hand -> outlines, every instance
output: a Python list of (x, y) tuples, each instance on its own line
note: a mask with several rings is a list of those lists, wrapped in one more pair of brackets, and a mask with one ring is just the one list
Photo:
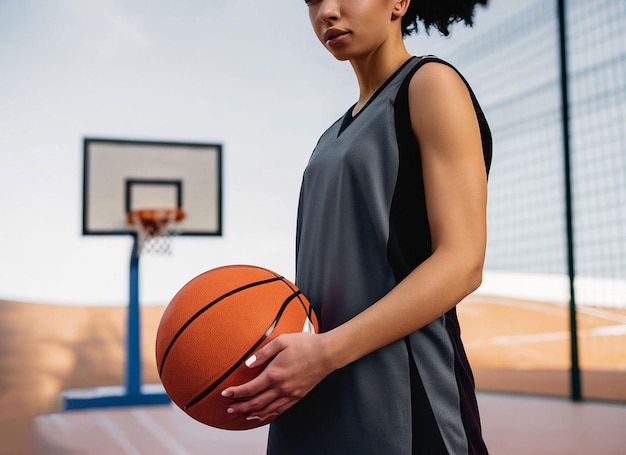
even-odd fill
[(246, 363), (249, 368), (259, 368), (267, 364), (266, 368), (254, 379), (242, 385), (226, 388), (221, 395), (233, 400), (226, 412), (246, 414), (248, 420), (257, 419), (263, 421), (281, 414), (292, 406), (302, 398), (333, 370), (327, 358), (323, 334), (295, 333), (280, 335), (255, 353)]

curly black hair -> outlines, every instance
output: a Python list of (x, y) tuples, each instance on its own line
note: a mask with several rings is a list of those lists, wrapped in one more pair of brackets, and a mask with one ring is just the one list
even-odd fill
[(445, 36), (450, 34), (450, 26), (454, 23), (463, 21), (467, 25), (472, 26), (476, 5), (487, 5), (488, 0), (479, 0), (475, 1), (467, 0), (412, 0), (405, 15), (402, 19), (402, 30), (403, 36), (407, 36), (419, 30), (419, 21), (423, 24), (425, 30), (428, 34), (432, 27), (436, 28), (439, 32)]

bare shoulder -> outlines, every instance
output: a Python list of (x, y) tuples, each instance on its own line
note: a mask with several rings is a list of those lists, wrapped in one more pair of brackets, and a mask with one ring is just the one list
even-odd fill
[(468, 87), (456, 70), (448, 65), (438, 62), (427, 62), (415, 73), (411, 80), (409, 87), (409, 102), (412, 124), (416, 134), (422, 133), (422, 135), (432, 129), (439, 130), (442, 126), (467, 127), (473, 127), (476, 123), (476, 115)]
[(431, 61), (423, 64), (423, 66), (416, 71), (411, 81), (410, 87), (412, 91), (425, 92), (429, 92), (433, 90), (452, 90), (456, 89), (467, 93), (467, 87), (458, 72), (451, 66), (442, 62), (436, 61)]

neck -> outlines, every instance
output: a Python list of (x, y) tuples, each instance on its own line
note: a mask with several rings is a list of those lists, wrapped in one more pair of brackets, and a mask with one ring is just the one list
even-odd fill
[(370, 54), (352, 59), (350, 61), (358, 81), (360, 92), (358, 101), (352, 114), (356, 114), (364, 106), (374, 93), (410, 56), (401, 40), (399, 45), (386, 46), (384, 45)]

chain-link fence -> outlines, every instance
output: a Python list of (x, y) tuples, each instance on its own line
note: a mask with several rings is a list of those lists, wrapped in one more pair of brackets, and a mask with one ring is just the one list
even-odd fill
[[(621, 373), (616, 384), (626, 384), (626, 38), (626, 0), (564, 0), (566, 78), (561, 77), (560, 20), (556, 1), (536, 0), (525, 10), (497, 26), (481, 32), (449, 53), (446, 58), (460, 68), (480, 94), (480, 99), (493, 131), (494, 157), (489, 184), (489, 234), (485, 281), (479, 295), (498, 296), (508, 311), (507, 323), (496, 335), (469, 344), (470, 358), (473, 345), (513, 358), (509, 368), (506, 362), (481, 364), (481, 353), (476, 353), (478, 370), (505, 368), (528, 371), (567, 370), (572, 367), (569, 304), (572, 300), (576, 305), (577, 336), (584, 397), (626, 399), (626, 386), (609, 387), (609, 378)], [(564, 146), (563, 114), (569, 115), (569, 147)], [(571, 216), (568, 220), (566, 183), (570, 181)], [(562, 83), (565, 79), (569, 102), (564, 111)], [(568, 249), (568, 222), (572, 227), (573, 235)], [(572, 296), (569, 285), (571, 271), (575, 276)], [(565, 373), (563, 387), (571, 387)], [(551, 317), (555, 326), (546, 326)], [(567, 264), (573, 258), (573, 271)], [(565, 170), (569, 162), (569, 179)]]

